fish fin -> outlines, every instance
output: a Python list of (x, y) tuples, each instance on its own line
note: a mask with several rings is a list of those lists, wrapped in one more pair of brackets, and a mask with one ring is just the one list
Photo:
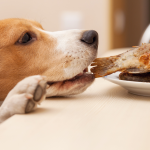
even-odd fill
[(116, 64), (115, 65), (116, 59), (117, 61), (120, 56), (121, 55), (119, 55), (115, 56), (108, 57), (100, 58), (95, 59), (91, 65), (92, 66), (94, 67), (91, 68), (91, 72), (93, 72), (93, 73), (97, 79), (97, 77), (102, 77), (112, 73), (118, 71)]

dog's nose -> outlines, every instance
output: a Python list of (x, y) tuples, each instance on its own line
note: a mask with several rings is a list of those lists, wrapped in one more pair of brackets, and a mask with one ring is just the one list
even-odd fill
[(82, 41), (88, 44), (94, 44), (92, 43), (98, 42), (98, 33), (94, 30), (88, 30), (90, 31), (85, 31), (82, 36), (81, 41)]

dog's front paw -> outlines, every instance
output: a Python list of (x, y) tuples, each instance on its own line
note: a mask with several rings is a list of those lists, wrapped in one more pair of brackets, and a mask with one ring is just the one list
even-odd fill
[(18, 83), (9, 93), (3, 103), (0, 110), (0, 118), (6, 118), (2, 120), (4, 120), (11, 116), (15, 114), (22, 114), (30, 112), (36, 108), (38, 103), (39, 105), (43, 99), (44, 100), (45, 99), (46, 91), (46, 83), (45, 77), (38, 75), (37, 76), (33, 76), (26, 78)]

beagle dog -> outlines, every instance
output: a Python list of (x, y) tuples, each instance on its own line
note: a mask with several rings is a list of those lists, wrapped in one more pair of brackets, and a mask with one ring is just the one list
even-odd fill
[(91, 85), (94, 80), (94, 75), (88, 72), (88, 67), (91, 63), (97, 56), (98, 42), (98, 33), (93, 30), (70, 30), (55, 32), (49, 32), (45, 31), (39, 23), (34, 21), (23, 19), (16, 19), (11, 19), (0, 20), (0, 101), (2, 104), (0, 108), (0, 122), (2, 122), (8, 118), (15, 114), (21, 114), (28, 113), (35, 109), (39, 103), (47, 97), (58, 96), (64, 96), (77, 94), (81, 93), (87, 89)]

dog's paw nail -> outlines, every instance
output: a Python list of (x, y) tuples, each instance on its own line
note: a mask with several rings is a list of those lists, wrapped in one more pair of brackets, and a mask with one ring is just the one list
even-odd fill
[(45, 81), (40, 81), (38, 86), (36, 88), (34, 94), (34, 98), (33, 96), (34, 101), (39, 102), (43, 96), (46, 92), (46, 90), (47, 82)]
[(34, 109), (35, 105), (35, 104), (32, 100), (28, 100), (28, 102), (26, 106), (25, 113), (29, 113), (30, 112)]

